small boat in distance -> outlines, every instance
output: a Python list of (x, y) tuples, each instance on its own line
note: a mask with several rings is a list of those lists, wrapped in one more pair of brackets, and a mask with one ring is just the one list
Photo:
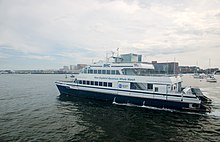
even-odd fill
[(215, 75), (220, 75), (220, 70), (218, 70), (213, 73)]
[(194, 73), (193, 76), (193, 78), (198, 79), (203, 79), (207, 76), (204, 74)]
[(214, 73), (211, 74), (211, 69), (210, 68), (211, 64), (211, 60), (209, 57), (209, 65), (208, 72), (206, 80), (208, 82), (216, 83), (217, 81), (218, 80), (214, 77)]
[(72, 81), (55, 81), (56, 85), (61, 95), (68, 96), (81, 97), (111, 102), (113, 104), (133, 106), (148, 108), (155, 108), (165, 110), (169, 109), (172, 110), (178, 110), (190, 112), (210, 112), (211, 110), (209, 103), (212, 101), (202, 93), (199, 88), (191, 87), (182, 87), (182, 79), (179, 75), (173, 74), (160, 74), (156, 72), (152, 63), (145, 63), (141, 61), (141, 56), (136, 54), (130, 54), (124, 54), (120, 56), (112, 56), (113, 62), (106, 60), (106, 62), (94, 63), (83, 68), (80, 73), (75, 75), (72, 79)]
[(206, 81), (209, 82), (213, 82), (213, 83), (217, 82), (217, 79), (213, 76), (215, 75), (207, 75)]

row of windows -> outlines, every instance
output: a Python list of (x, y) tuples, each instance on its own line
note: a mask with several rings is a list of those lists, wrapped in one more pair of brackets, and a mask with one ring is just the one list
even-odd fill
[(116, 75), (114, 74), (119, 75), (120, 74), (118, 70), (97, 70), (87, 69), (89, 70), (85, 69), (81, 72), (87, 74), (87, 73), (90, 74), (109, 74)]
[[(132, 82), (130, 84), (130, 89), (139, 90), (148, 90), (153, 91), (153, 84), (149, 83), (148, 84), (144, 83), (140, 83)], [(112, 87), (112, 83), (110, 82), (103, 82), (93, 81), (81, 80), (77, 80), (78, 85), (79, 84), (92, 85), (97, 86)], [(159, 91), (159, 88), (157, 87), (155, 87), (154, 91), (157, 92)]]
[(93, 81), (79, 80), (78, 79), (78, 84), (83, 84), (90, 85), (99, 86), (112, 87), (112, 83), (110, 82), (103, 82)]

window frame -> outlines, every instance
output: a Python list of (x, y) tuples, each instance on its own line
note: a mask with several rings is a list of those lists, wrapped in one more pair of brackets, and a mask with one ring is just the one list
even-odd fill
[(147, 83), (147, 90), (151, 90), (152, 91), (153, 90), (153, 86), (155, 86), (151, 83)]

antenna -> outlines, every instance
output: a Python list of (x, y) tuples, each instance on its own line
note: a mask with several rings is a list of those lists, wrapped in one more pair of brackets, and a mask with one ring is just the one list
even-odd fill
[(115, 52), (111, 51), (112, 55), (113, 58), (115, 53)]
[(173, 63), (174, 67), (174, 76), (176, 73), (176, 71), (175, 68), (176, 70), (175, 66), (175, 62), (176, 58), (174, 56), (174, 65)]
[(108, 60), (108, 53), (106, 51), (106, 63)]
[(209, 57), (209, 65), (208, 74), (210, 74), (211, 70), (210, 72), (211, 66), (211, 59)]
[(117, 57), (119, 57), (119, 48), (117, 48)]
[(209, 57), (209, 69), (211, 66), (211, 59)]

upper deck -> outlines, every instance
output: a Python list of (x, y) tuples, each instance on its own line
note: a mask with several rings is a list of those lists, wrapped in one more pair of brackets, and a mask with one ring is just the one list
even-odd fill
[(156, 72), (155, 72), (153, 64), (147, 63), (148, 64), (144, 63), (101, 63), (97, 64), (93, 64), (89, 65), (82, 69), (80, 73), (83, 74), (98, 74), (115, 75), (121, 75), (138, 76), (157, 76), (157, 77), (161, 76), (166, 77), (171, 77), (175, 75), (173, 74), (160, 74)]

